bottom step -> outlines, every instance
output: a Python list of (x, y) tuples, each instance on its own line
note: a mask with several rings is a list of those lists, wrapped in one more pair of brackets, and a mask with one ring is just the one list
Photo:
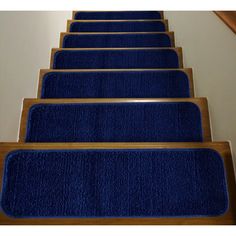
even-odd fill
[(3, 170), (3, 159), (5, 163), (3, 180), (1, 206), (5, 214), (1, 214), (0, 222), (16, 224), (20, 223), (35, 224), (60, 223), (91, 224), (142, 224), (181, 224), (185, 223), (202, 224), (235, 224), (235, 205), (232, 201), (235, 196), (235, 184), (230, 151), (228, 143), (141, 143), (131, 144), (117, 143), (106, 144), (102, 143), (92, 144), (6, 144), (0, 145), (1, 170)]

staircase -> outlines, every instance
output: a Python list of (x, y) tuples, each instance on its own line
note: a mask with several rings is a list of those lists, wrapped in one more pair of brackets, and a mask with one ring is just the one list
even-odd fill
[(207, 99), (194, 97), (193, 75), (191, 68), (184, 68), (183, 63), (182, 49), (175, 47), (174, 33), (168, 31), (168, 22), (161, 11), (144, 11), (86, 12), (74, 11), (72, 20), (67, 21), (67, 32), (61, 33), (60, 48), (52, 48), (50, 68), (40, 70), (37, 99), (24, 99), (18, 143), (0, 143), (1, 206), (0, 224), (236, 224), (236, 186), (229, 142), (212, 142)]

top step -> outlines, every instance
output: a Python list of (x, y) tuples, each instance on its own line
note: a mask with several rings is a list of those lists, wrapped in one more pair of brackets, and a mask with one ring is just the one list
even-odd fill
[(110, 20), (115, 19), (113, 20), (126, 19), (162, 19), (163, 17), (163, 12), (161, 11), (74, 11), (73, 14), (73, 19), (82, 20)]

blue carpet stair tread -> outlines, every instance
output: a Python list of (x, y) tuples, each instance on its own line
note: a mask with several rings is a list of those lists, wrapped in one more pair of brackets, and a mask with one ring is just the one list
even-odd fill
[(53, 69), (112, 69), (147, 68), (177, 68), (181, 67), (178, 55), (176, 51), (172, 49), (149, 49), (111, 50), (70, 50), (60, 50), (55, 52), (52, 65)]
[(184, 71), (172, 70), (161, 70), (159, 71), (138, 71), (106, 72), (51, 72), (44, 75), (42, 83), (41, 98), (179, 98), (190, 97), (190, 88), (188, 76)]
[(220, 155), (216, 151), (209, 149), (158, 149), (116, 150), (20, 150), (11, 152), (6, 158), (1, 205), (5, 213), (10, 216), (19, 218), (34, 217), (183, 217), (216, 216), (222, 215), (228, 209), (228, 196), (224, 170), (224, 165)]
[(72, 32), (163, 32), (168, 31), (168, 30), (164, 22), (164, 21), (159, 20), (161, 21), (115, 21), (105, 22), (107, 21), (101, 22), (82, 22), (74, 21), (70, 24), (69, 31)]
[(120, 20), (125, 19), (123, 20), (142, 19), (161, 19), (162, 17), (161, 13), (157, 11), (116, 11), (114, 12), (110, 11), (92, 12), (86, 11), (88, 12), (83, 11), (79, 11), (75, 13), (74, 18), (74, 19), (79, 20)]
[(194, 142), (203, 141), (201, 118), (201, 113), (198, 106), (191, 102), (155, 102), (153, 103), (90, 103), (46, 104), (36, 104), (32, 106), (29, 111), (27, 125), (25, 142), (29, 142)]
[(101, 48), (124, 47), (122, 48), (129, 47), (171, 47), (171, 40), (168, 34), (83, 34), (69, 34), (64, 36), (63, 44), (62, 47), (65, 48)]

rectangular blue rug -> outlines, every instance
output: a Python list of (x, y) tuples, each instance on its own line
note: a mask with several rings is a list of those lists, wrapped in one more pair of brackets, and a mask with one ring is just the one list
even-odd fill
[(163, 32), (167, 31), (164, 21), (160, 20), (158, 21), (129, 21), (123, 22), (125, 21), (111, 22), (105, 22), (107, 21), (101, 22), (72, 22), (69, 29), (70, 32)]
[(75, 13), (74, 18), (74, 19), (79, 20), (120, 20), (125, 19), (123, 20), (142, 19), (161, 19), (162, 17), (161, 13), (158, 11), (99, 11), (79, 11)]
[(197, 142), (203, 140), (202, 133), (201, 114), (198, 106), (190, 102), (167, 102), (137, 103), (94, 103), (56, 104), (37, 104), (32, 106), (29, 111), (25, 142)]
[(45, 74), (42, 81), (41, 98), (179, 98), (190, 97), (189, 80), (187, 75), (184, 71), (176, 70), (154, 70), (152, 71), (132, 71), (100, 72), (50, 72)]
[(140, 149), (138, 150), (25, 150), (14, 151), (8, 154), (5, 164), (1, 204), (2, 209), (8, 216), (20, 218), (33, 217), (185, 217), (218, 216), (223, 214), (228, 208), (228, 197), (223, 162), (220, 155), (216, 151), (209, 149)]
[(119, 47), (123, 48), (128, 47), (126, 48), (133, 47), (172, 47), (170, 38), (168, 34), (161, 33), (159, 34), (69, 34), (64, 36), (62, 48), (110, 48), (114, 47), (115, 48)]
[(171, 49), (141, 49), (111, 50), (62, 50), (58, 51), (54, 54), (53, 69), (113, 69), (146, 68), (180, 68), (179, 58), (175, 50)]

